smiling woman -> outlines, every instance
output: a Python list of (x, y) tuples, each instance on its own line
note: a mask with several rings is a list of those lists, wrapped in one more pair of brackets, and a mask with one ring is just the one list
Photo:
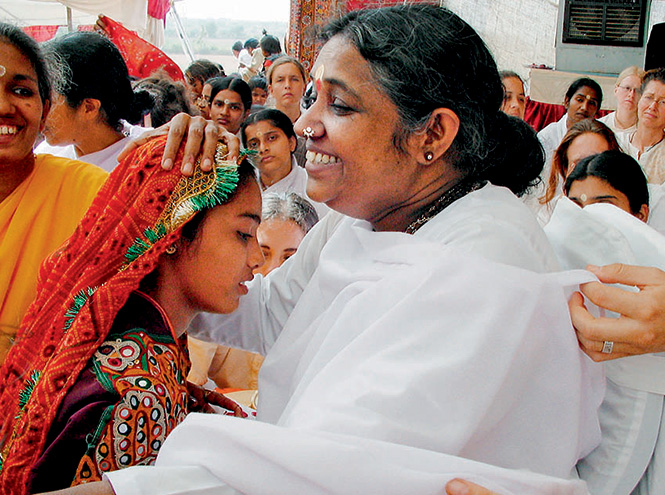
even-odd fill
[(108, 175), (97, 167), (65, 159), (33, 154), (33, 149), (38, 133), (42, 130), (51, 105), (51, 85), (45, 62), (35, 42), (16, 27), (0, 23), (0, 65), (5, 73), (0, 78), (0, 260), (0, 364), (3, 360), (28, 306), (34, 297), (39, 266), (43, 259), (71, 234), (99, 188)]

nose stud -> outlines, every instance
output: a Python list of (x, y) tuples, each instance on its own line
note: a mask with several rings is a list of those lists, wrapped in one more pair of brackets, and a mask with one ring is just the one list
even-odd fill
[(312, 138), (314, 135), (314, 130), (310, 127), (306, 127), (303, 131), (303, 135), (308, 138)]

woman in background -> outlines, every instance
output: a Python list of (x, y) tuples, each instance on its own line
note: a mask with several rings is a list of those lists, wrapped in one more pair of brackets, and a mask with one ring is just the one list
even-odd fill
[(501, 108), (506, 114), (519, 118), (523, 120), (525, 115), (526, 99), (524, 84), (523, 80), (516, 72), (510, 71), (500, 71), (502, 83), (504, 88), (504, 96)]
[(646, 223), (649, 215), (649, 194), (646, 179), (640, 166), (633, 158), (618, 150), (610, 150), (582, 159), (568, 175), (565, 182), (564, 193), (569, 199), (582, 208), (591, 204), (602, 203), (614, 205)]
[(210, 87), (210, 118), (229, 132), (236, 135), (239, 132), (241, 125), (249, 113), (252, 105), (252, 98), (251, 91), (248, 85), (241, 79), (233, 77), (225, 77), (221, 78), (216, 78), (209, 81)]
[(635, 130), (637, 122), (637, 104), (640, 98), (641, 90), (641, 82), (645, 71), (635, 66), (631, 66), (623, 70), (617, 78), (614, 92), (617, 104), (617, 110), (597, 120), (607, 125), (614, 133), (626, 132), (631, 132)]
[(62, 81), (55, 88), (54, 100), (43, 133), (46, 140), (35, 149), (35, 153), (45, 153), (68, 158), (75, 158), (98, 166), (110, 172), (117, 164), (117, 157), (131, 139), (146, 130), (133, 124), (139, 123), (144, 113), (148, 112), (154, 103), (149, 93), (142, 90), (133, 91), (126, 65), (118, 49), (108, 38), (94, 32), (76, 32), (54, 39), (44, 45), (45, 56), (56, 66), (61, 65)]

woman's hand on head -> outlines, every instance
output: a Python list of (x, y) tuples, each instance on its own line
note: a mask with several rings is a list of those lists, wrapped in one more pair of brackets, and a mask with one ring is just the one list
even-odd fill
[(212, 406), (215, 405), (232, 412), (235, 417), (248, 417), (239, 404), (220, 393), (210, 390), (187, 381), (187, 386), (190, 398), (189, 406), (191, 412), (216, 413)]
[(177, 152), (183, 140), (186, 142), (181, 169), (182, 174), (188, 176), (192, 174), (196, 157), (201, 153), (201, 169), (205, 171), (211, 170), (218, 141), (223, 142), (229, 148), (229, 160), (238, 160), (240, 148), (239, 139), (214, 122), (199, 116), (191, 116), (185, 113), (180, 113), (169, 122), (158, 128), (144, 133), (129, 143), (118, 157), (119, 161), (123, 160), (134, 150), (155, 137), (167, 135), (167, 141), (162, 160), (162, 167), (166, 170), (170, 170), (173, 166)]
[[(587, 266), (603, 283), (593, 282), (582, 285), (581, 292), (592, 302), (602, 308), (620, 314), (620, 318), (595, 317), (585, 308), (583, 297), (575, 292), (568, 305), (581, 348), (595, 361), (603, 361), (628, 356), (665, 351), (665, 272), (655, 268), (613, 264), (601, 267)], [(638, 287), (640, 292), (631, 292), (609, 285), (618, 283)], [(613, 342), (612, 352), (608, 354), (601, 352), (605, 342)]]

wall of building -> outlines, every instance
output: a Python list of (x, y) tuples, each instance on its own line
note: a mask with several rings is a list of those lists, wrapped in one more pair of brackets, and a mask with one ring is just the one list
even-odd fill
[(530, 64), (554, 66), (555, 60), (555, 44), (558, 9), (558, 2), (550, 0), (444, 0), (443, 4), (464, 19), (480, 34), (494, 54), (500, 69), (512, 70), (527, 78)]
[[(478, 31), (493, 52), (500, 69), (514, 70), (524, 77), (528, 77), (530, 64), (554, 67), (556, 63), (556, 49), (557, 23), (559, 12), (559, 0), (443, 0), (442, 4), (459, 15)], [(649, 19), (649, 30), (654, 23), (665, 22), (665, 0), (651, 0)]]

